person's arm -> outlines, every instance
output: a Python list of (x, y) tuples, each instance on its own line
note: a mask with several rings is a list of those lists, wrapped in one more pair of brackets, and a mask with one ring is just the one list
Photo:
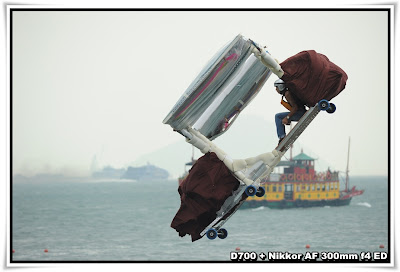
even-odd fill
[(285, 96), (287, 100), (290, 104), (292, 108), (291, 109), (288, 115), (289, 119), (288, 118), (284, 118), (282, 121), (283, 124), (289, 124), (290, 122), (290, 118), (297, 112), (299, 108), (296, 102), (292, 96), (289, 91), (286, 91)]

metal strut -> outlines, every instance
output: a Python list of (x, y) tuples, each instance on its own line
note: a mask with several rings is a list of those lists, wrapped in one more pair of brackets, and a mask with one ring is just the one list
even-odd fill
[[(226, 199), (224, 203), (220, 209), (216, 214), (216, 219), (211, 222), (200, 234), (202, 237), (206, 234), (208, 230), (213, 229), (217, 231), (221, 228), (224, 224), (241, 206), (245, 201), (247, 197), (244, 197), (245, 192), (247, 185), (242, 182), (240, 182), (239, 188), (233, 192), (231, 196)], [(275, 149), (276, 151), (280, 151), (283, 155), (297, 139), (318, 114), (322, 110), (327, 110), (330, 102), (326, 101), (326, 108), (320, 107), (318, 102), (315, 106), (309, 108), (309, 109), (300, 119), (294, 127)], [(251, 185), (259, 187), (259, 183), (255, 182)], [(185, 131), (183, 131), (185, 136)]]
[[(211, 228), (213, 228), (217, 230), (219, 230), (222, 226), (240, 207), (244, 202), (242, 201), (242, 197), (245, 192), (245, 190), (247, 186), (244, 184), (240, 184), (239, 188), (229, 197), (225, 200), (224, 204), (217, 213), (217, 215), (216, 219), (209, 224), (200, 234), (201, 236), (205, 235), (207, 231)], [(226, 215), (235, 207), (234, 211), (228, 216)], [(239, 205), (236, 207), (234, 206)]]

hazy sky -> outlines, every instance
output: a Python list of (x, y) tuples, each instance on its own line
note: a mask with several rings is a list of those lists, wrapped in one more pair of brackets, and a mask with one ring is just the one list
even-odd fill
[[(13, 13), (13, 87), (12, 91), (13, 165), (14, 174), (32, 175), (38, 172), (88, 174), (93, 156), (102, 156), (104, 164), (120, 167), (128, 165), (142, 155), (185, 139), (161, 122), (192, 81), (212, 56), (239, 33), (269, 47), (268, 51), (280, 62), (301, 51), (312, 49), (324, 54), (346, 72), (349, 78), (345, 90), (332, 100), (338, 108), (334, 114), (320, 114), (298, 139), (335, 168), (345, 169), (348, 137), (351, 137), (351, 175), (388, 175), (389, 84), (388, 79), (388, 11), (343, 11), (19, 11)], [(269, 123), (270, 129), (275, 131), (274, 114), (284, 110), (272, 84), (278, 78), (273, 74), (258, 95), (242, 114), (262, 116)], [(259, 150), (261, 154), (272, 150)], [(259, 144), (249, 141), (248, 145)]]

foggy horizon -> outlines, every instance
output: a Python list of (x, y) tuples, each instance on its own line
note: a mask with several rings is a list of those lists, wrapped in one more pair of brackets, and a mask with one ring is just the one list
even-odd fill
[[(332, 115), (320, 114), (299, 138), (302, 144), (337, 169), (342, 169), (346, 159), (348, 137), (351, 137), (350, 175), (389, 175), (389, 124), (387, 120), (390, 99), (388, 25), (388, 11), (365, 11), (228, 11), (222, 12), (200, 11), (125, 11), (13, 11), (13, 37), (12, 174), (55, 173), (69, 175), (86, 175), (90, 173), (93, 156), (100, 156), (104, 159), (103, 166), (126, 167), (143, 157), (185, 139), (161, 122), (211, 57), (239, 33), (267, 47), (272, 56), (281, 62), (300, 51), (312, 49), (325, 55), (347, 73), (349, 78), (345, 90), (332, 100), (338, 109)], [(228, 138), (234, 139), (246, 125), (239, 120), (247, 114), (265, 119), (253, 131), (258, 133), (261, 126), (265, 129), (261, 137), (268, 137), (268, 142), (251, 140), (256, 136), (249, 132), (237, 148), (226, 150), (234, 158), (245, 158), (247, 150), (261, 150), (260, 154), (272, 150), (277, 144), (273, 115), (284, 110), (273, 86), (276, 76), (272, 75), (255, 99), (244, 111), (228, 133), (215, 141), (219, 145)], [(181, 156), (190, 159), (191, 146), (186, 143), (188, 152)], [(290, 37), (281, 39), (283, 33), (290, 33)], [(304, 31), (293, 31), (293, 25)], [(183, 166), (186, 160), (177, 162)]]

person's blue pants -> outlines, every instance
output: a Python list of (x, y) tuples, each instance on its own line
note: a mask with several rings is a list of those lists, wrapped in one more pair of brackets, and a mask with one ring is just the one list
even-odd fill
[[(277, 134), (279, 139), (286, 137), (285, 126), (282, 122), (282, 120), (288, 116), (289, 112), (280, 112), (282, 113), (277, 113), (275, 116), (275, 121), (277, 130)], [(306, 111), (304, 110), (299, 110), (291, 117), (290, 121), (299, 121)]]

